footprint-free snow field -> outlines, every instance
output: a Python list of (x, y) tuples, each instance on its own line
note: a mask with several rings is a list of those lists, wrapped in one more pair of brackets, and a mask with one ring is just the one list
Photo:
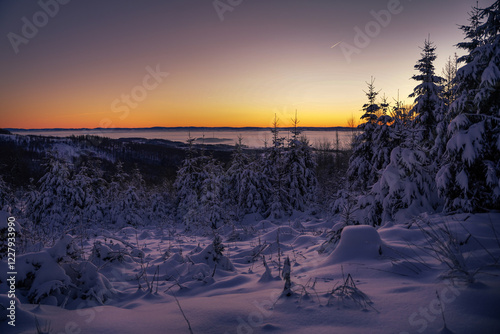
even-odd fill
[[(312, 216), (296, 215), (289, 220), (271, 221), (248, 216), (242, 223), (224, 229), (220, 236), (156, 227), (136, 229), (129, 227), (114, 231), (95, 229), (88, 238), (65, 235), (51, 247), (17, 256), (15, 328), (6, 321), (0, 323), (1, 333), (288, 333), (496, 333), (500, 332), (499, 227), (500, 217), (498, 213), (472, 215), (428, 216), (375, 228), (368, 226), (346, 226)], [(290, 275), (291, 295), (283, 293), (286, 273)], [(1, 285), (3, 291), (8, 291), (9, 284), (3, 275)], [(2, 259), (1, 273), (7, 272), (7, 261)], [(2, 305), (7, 305), (8, 295), (1, 292)], [(2, 320), (10, 311), (2, 308)], [(338, 234), (331, 226), (343, 231)]]

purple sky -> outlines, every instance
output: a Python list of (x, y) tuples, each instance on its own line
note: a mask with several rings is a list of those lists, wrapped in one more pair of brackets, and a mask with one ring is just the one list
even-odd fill
[[(343, 1), (319, 0), (287, 1), (227, 0), (218, 2), (201, 0), (89, 1), (67, 0), (52, 17), (43, 13), (43, 4), (50, 4), (49, 11), (55, 9), (56, 0), (28, 1), (0, 1), (0, 31), (3, 36), (0, 51), (0, 127), (19, 127), (30, 128), (61, 127), (222, 126), (269, 126), (276, 112), (283, 126), (288, 125), (291, 115), (297, 110), (303, 126), (327, 126), (344, 125), (352, 113), (358, 118), (365, 99), (363, 91), (372, 75), (376, 78), (375, 86), (393, 100), (400, 90), (400, 98), (410, 104), (408, 96), (415, 85), (411, 78), (422, 44), (429, 34), (437, 47), (436, 69), (440, 73), (446, 59), (456, 51), (454, 45), (464, 38), (457, 25), (467, 23), (468, 12), (475, 1), (437, 0)], [(356, 26), (363, 32), (368, 25), (371, 30), (368, 45), (355, 44)], [(387, 22), (377, 23), (371, 11), (389, 13), (388, 7), (394, 11)], [(34, 36), (23, 37), (26, 21), (40, 25)], [(343, 50), (358, 45), (357, 52), (346, 57)], [(222, 4), (227, 10), (217, 12), (213, 3)], [(488, 6), (491, 1), (482, 1), (479, 5)], [(155, 76), (150, 73), (156, 70), (161, 72)]]

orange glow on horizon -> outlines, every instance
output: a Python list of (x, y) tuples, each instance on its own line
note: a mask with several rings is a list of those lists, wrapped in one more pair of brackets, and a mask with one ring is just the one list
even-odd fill
[[(61, 128), (61, 129), (82, 128), (139, 128), (162, 127), (232, 127), (236, 128), (253, 127), (271, 127), (274, 119), (274, 112), (266, 112), (264, 117), (254, 117), (250, 118), (240, 117), (227, 118), (221, 117), (220, 119), (200, 114), (195, 117), (172, 117), (171, 113), (163, 117), (145, 118), (138, 116), (130, 116), (123, 120), (111, 113), (88, 113), (88, 115), (81, 113), (78, 117), (74, 116), (69, 117), (55, 113), (54, 117), (47, 117), (47, 113), (41, 113), (32, 114), (20, 124), (14, 114), (5, 115), (8, 117), (2, 117), (1, 128), (38, 129)], [(299, 127), (335, 127), (340, 126), (347, 127), (348, 125), (345, 114), (340, 113), (336, 115), (332, 113), (329, 117), (322, 117), (315, 115), (314, 117), (298, 116), (300, 122)], [(279, 127), (288, 127), (292, 126), (291, 119), (294, 115), (276, 112), (279, 122)], [(100, 114), (103, 116), (99, 118), (92, 117), (96, 114)]]
[[(167, 94), (167, 98), (162, 98), (161, 92), (152, 92), (145, 100), (130, 107), (124, 103), (117, 104), (118, 108), (113, 109), (111, 101), (120, 100), (120, 94), (96, 94), (92, 97), (91, 92), (77, 94), (61, 93), (57, 98), (53, 98), (54, 94), (40, 93), (29, 100), (17, 100), (4, 107), (9, 112), (0, 114), (0, 127), (7, 128), (37, 129), (50, 128), (133, 128), (164, 127), (271, 127), (276, 113), (280, 127), (290, 127), (296, 110), (300, 127), (325, 127), (346, 126), (352, 110), (360, 109), (356, 105), (339, 105), (339, 109), (348, 111), (333, 110), (328, 103), (314, 104), (307, 101), (294, 105), (280, 105), (262, 98), (247, 104), (232, 100), (226, 100), (224, 96), (209, 98), (202, 96), (195, 101), (184, 94)], [(354, 113), (356, 122), (362, 113), (358, 112)]]

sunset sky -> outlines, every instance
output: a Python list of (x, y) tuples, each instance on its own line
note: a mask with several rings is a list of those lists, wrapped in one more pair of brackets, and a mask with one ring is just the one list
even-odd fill
[[(353, 113), (358, 119), (365, 99), (366, 82), (374, 75), (376, 86), (392, 100), (400, 92), (400, 98), (408, 103), (412, 101), (408, 96), (415, 85), (411, 77), (423, 43), (429, 33), (437, 48), (438, 58), (435, 65), (439, 74), (448, 56), (456, 52), (455, 44), (464, 39), (458, 25), (467, 23), (468, 13), (476, 1), (454, 0), (392, 0), (335, 1), (331, 0), (146, 0), (141, 1), (119, 0), (58, 0), (24, 1), (5, 0), (0, 2), (0, 30), (2, 37), (0, 51), (0, 128), (45, 128), (185, 126), (270, 126), (276, 112), (283, 127), (288, 125), (296, 109), (302, 126), (342, 126)], [(364, 31), (367, 25), (371, 28), (368, 45), (363, 45), (347, 59), (343, 51), (348, 44), (355, 47), (356, 27)], [(378, 24), (370, 11), (383, 11), (391, 16)], [(489, 5), (491, 1), (480, 1), (480, 5)], [(213, 3), (220, 5), (218, 12)], [(30, 29), (33, 23), (37, 31)]]

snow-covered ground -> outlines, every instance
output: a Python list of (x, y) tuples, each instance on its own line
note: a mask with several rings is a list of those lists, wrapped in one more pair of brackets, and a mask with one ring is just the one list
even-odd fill
[[(17, 256), (17, 303), (15, 328), (7, 323), (7, 310), (1, 309), (0, 333), (37, 333), (36, 322), (51, 333), (190, 333), (188, 321), (194, 333), (500, 333), (500, 273), (498, 260), (500, 256), (500, 213), (483, 214), (435, 215), (384, 226), (377, 229), (367, 226), (350, 226), (343, 229), (341, 240), (329, 246), (321, 245), (330, 238), (334, 221), (301, 215), (276, 223), (249, 216), (241, 223), (222, 232), (223, 256), (214, 254), (213, 236), (195, 236), (174, 229), (142, 228), (138, 230), (128, 227), (116, 232), (94, 230), (97, 236), (83, 242), (77, 238), (64, 237), (53, 248)], [(288, 256), (291, 264), (292, 296), (282, 295), (284, 282), (279, 275)], [(7, 263), (5, 257), (0, 264), (2, 306), (8, 302), (6, 281)], [(443, 315), (448, 329), (444, 329)]]

